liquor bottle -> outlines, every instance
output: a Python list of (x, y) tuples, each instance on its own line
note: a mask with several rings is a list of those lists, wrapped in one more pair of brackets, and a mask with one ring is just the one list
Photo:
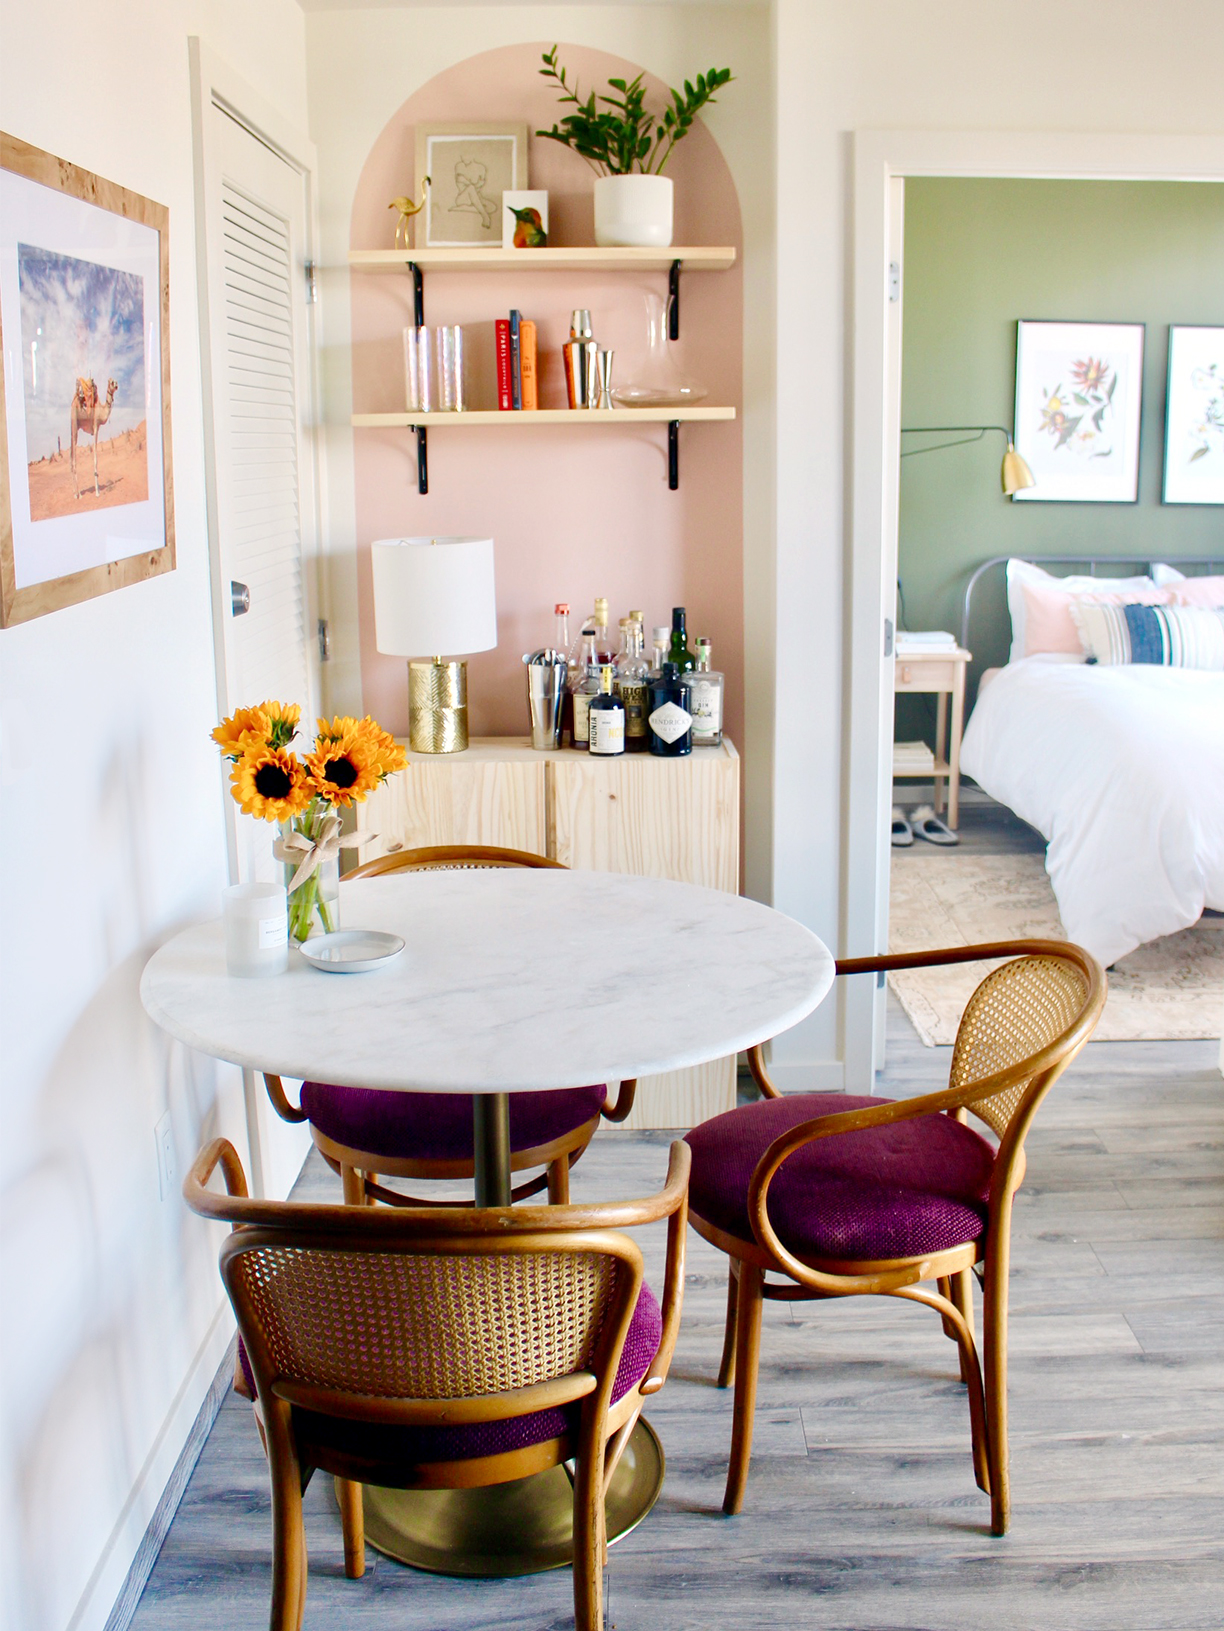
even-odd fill
[(711, 668), (711, 643), (708, 638), (702, 637), (697, 640), (697, 667), (692, 677), (690, 690), (691, 698), (690, 706), (693, 718), (692, 733), (694, 746), (716, 746), (721, 744), (723, 731), (723, 705), (725, 677), (722, 673)]
[(583, 626), (578, 666), (568, 690), (568, 702), (571, 737), (570, 746), (577, 750), (586, 752), (588, 745), (587, 733), (588, 727), (587, 712), (591, 698), (597, 690), (598, 663), (595, 653), (595, 626), (589, 622)]
[(615, 756), (623, 754), (626, 748), (625, 726), (626, 712), (621, 700), (613, 691), (614, 669), (610, 663), (599, 666), (599, 690), (588, 702), (589, 753), (601, 756)]
[(555, 623), (554, 650), (568, 661), (570, 644), (568, 629), (569, 604), (565, 602), (557, 602), (554, 607)]
[(685, 623), (686, 613), (684, 606), (673, 608), (670, 644), (667, 660), (675, 664), (682, 673), (690, 673), (695, 669), (696, 660), (692, 652), (688, 649)]
[(611, 645), (608, 627), (608, 602), (606, 598), (600, 597), (595, 600), (593, 616), (591, 620), (595, 631), (596, 659), (599, 663), (613, 662), (616, 654)]
[(673, 662), (663, 663), (661, 676), (650, 684), (649, 743), (650, 753), (670, 757), (687, 755), (692, 752), (692, 717), (689, 707), (689, 680)]
[(647, 722), (649, 707), (649, 663), (643, 653), (643, 638), (641, 624), (631, 619), (627, 626), (627, 652), (617, 665), (615, 687), (625, 709), (625, 745), (628, 752), (647, 751), (649, 744), (649, 728)]
[(667, 660), (667, 651), (670, 638), (670, 630), (665, 626), (653, 626), (652, 634), (653, 660), (651, 670), (651, 678), (657, 678), (661, 675), (663, 662)]

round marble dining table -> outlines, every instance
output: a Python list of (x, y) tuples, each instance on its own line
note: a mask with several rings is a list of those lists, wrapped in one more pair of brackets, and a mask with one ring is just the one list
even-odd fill
[(141, 977), (141, 1000), (154, 1021), (191, 1048), (253, 1070), (377, 1089), (499, 1094), (641, 1077), (721, 1058), (786, 1031), (818, 1006), (833, 980), (833, 960), (819, 938), (794, 920), (753, 900), (706, 888), (620, 873), (517, 869), (389, 873), (341, 885), (341, 926), (390, 931), (405, 937), (407, 949), (383, 967), (360, 975), (321, 971), (295, 952), (287, 974), (245, 980), (228, 976), (220, 920), (185, 929), (154, 954)]

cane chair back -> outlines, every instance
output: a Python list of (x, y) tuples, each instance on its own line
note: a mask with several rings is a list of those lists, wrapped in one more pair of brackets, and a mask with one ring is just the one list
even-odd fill
[(423, 1255), (334, 1249), (317, 1243), (303, 1246), (299, 1231), (282, 1231), (285, 1240), (231, 1238), (223, 1253), (222, 1274), (249, 1348), (261, 1353), (278, 1382), (371, 1398), (431, 1400), (471, 1398), (534, 1386), (590, 1368), (620, 1279), (633, 1269), (605, 1250), (576, 1250), (567, 1242), (545, 1251), (481, 1254), (467, 1252)]
[[(971, 1089), (974, 1084), (1041, 1055), (1073, 1027), (1087, 1000), (1089, 984), (1085, 971), (1064, 957), (1030, 956), (1013, 959), (988, 974), (976, 988), (962, 1016), (953, 1051), (948, 1087), (953, 1090)], [(972, 1101), (966, 1106), (1002, 1138), (1036, 1081), (1042, 1094), (1052, 1084), (1055, 1073), (1045, 1064), (995, 1093)]]
[(362, 878), (402, 870), (475, 870), (514, 867), (564, 869), (565, 864), (531, 852), (493, 846), (428, 846), (386, 854), (362, 865), (347, 874), (347, 878)]

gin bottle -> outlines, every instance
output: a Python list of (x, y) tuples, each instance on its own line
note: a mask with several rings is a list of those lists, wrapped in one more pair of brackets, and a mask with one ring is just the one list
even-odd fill
[(596, 654), (596, 632), (593, 624), (587, 622), (582, 632), (578, 669), (569, 687), (568, 700), (571, 734), (571, 746), (580, 752), (588, 749), (588, 710), (591, 698), (598, 690), (598, 660)]
[(648, 718), (650, 733), (649, 751), (658, 756), (670, 757), (687, 755), (692, 752), (692, 716), (689, 706), (689, 677), (682, 674), (675, 663), (664, 662), (661, 677), (652, 680), (650, 688), (650, 711)]
[(711, 668), (711, 641), (703, 637), (697, 640), (697, 667), (691, 679), (690, 706), (693, 718), (692, 733), (694, 746), (716, 746), (722, 743), (723, 726), (724, 674)]
[(625, 753), (625, 709), (620, 699), (613, 691), (614, 669), (610, 663), (599, 667), (599, 690), (589, 701), (588, 716), (589, 753), (601, 756), (616, 756)]

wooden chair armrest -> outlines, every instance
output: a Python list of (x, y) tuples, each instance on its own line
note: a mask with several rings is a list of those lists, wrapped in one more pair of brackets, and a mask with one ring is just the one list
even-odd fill
[(675, 1203), (669, 1214), (666, 1265), (662, 1310), (662, 1326), (659, 1346), (648, 1370), (638, 1388), (642, 1395), (650, 1395), (661, 1389), (666, 1378), (678, 1335), (683, 1302), (688, 1216), (688, 1186), (691, 1163), (691, 1149), (683, 1140), (676, 1140), (670, 1147), (669, 1171), (664, 1193), (675, 1194)]
[(280, 1118), (289, 1123), (300, 1123), (308, 1119), (306, 1112), (299, 1107), (295, 1107), (288, 1101), (280, 1076), (263, 1072), (263, 1079), (270, 1102)]
[(1013, 958), (1028, 955), (1055, 955), (1065, 958), (1069, 950), (1077, 953), (1079, 949), (1067, 942), (1035, 939), (981, 944), (908, 953), (887, 953), (872, 957), (838, 959), (834, 965), (837, 977), (899, 969), (922, 968), (966, 962)]
[[(226, 1138), (216, 1138), (200, 1151), (184, 1179), (182, 1191), (185, 1200), (192, 1210), (203, 1216), (224, 1221), (235, 1222), (235, 1214), (250, 1194), (240, 1158), (233, 1145)], [(221, 1168), (226, 1188), (225, 1197), (206, 1187), (219, 1164)], [(234, 1200), (241, 1204), (236, 1208), (233, 1204)]]
[(637, 1079), (625, 1079), (620, 1082), (615, 1100), (609, 1096), (601, 1108), (601, 1114), (604, 1120), (616, 1123), (624, 1121), (632, 1110), (636, 1093)]
[(747, 1060), (751, 1074), (763, 1097), (767, 1099), (780, 1099), (783, 1095), (768, 1076), (763, 1059), (763, 1044), (750, 1047), (747, 1051)]

